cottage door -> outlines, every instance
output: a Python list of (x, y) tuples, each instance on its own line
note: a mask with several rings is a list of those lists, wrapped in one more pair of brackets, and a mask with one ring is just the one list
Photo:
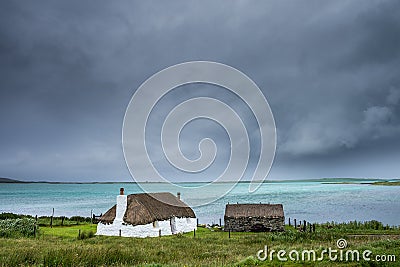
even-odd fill
[(172, 234), (176, 234), (177, 232), (176, 226), (176, 222), (175, 217), (171, 217), (173, 218), (170, 218), (170, 222), (171, 230)]

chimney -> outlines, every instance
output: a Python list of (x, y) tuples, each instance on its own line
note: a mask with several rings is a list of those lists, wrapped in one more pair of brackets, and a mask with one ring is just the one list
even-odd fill
[(180, 201), (181, 197), (181, 193), (179, 192), (177, 192), (177, 197)]
[(114, 221), (121, 222), (123, 222), (123, 218), (127, 207), (127, 197), (128, 196), (124, 195), (124, 188), (120, 188), (120, 193), (117, 197), (116, 215)]

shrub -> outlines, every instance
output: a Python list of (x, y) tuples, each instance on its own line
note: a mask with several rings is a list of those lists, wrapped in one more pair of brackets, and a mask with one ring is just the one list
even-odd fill
[(83, 231), (78, 235), (78, 239), (81, 240), (94, 237), (95, 235), (93, 231)]
[[(83, 224), (90, 223), (92, 219), (88, 217), (74, 216), (70, 218), (63, 216), (54, 216), (52, 221), (52, 225), (55, 226), (61, 226), (61, 225), (65, 226), (72, 225), (76, 225), (81, 223)], [(40, 216), (38, 219), (38, 225), (41, 226), (49, 226), (51, 221), (51, 216)]]
[(10, 213), (1, 213), (0, 216), (0, 220), (13, 219), (31, 218), (33, 218), (33, 217), (29, 215), (25, 215)]
[(70, 221), (83, 222), (91, 222), (91, 218), (89, 217), (75, 216), (73, 216), (69, 218)]
[(36, 227), (35, 220), (31, 218), (20, 218), (16, 219), (10, 219), (0, 220), (0, 237), (11, 237), (26, 236), (26, 237), (35, 235), (35, 229)]

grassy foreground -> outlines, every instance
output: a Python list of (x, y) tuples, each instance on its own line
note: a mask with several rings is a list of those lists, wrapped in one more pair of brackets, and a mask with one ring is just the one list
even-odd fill
[[(231, 233), (231, 238), (228, 238), (228, 233), (210, 229), (200, 228), (196, 231), (196, 237), (191, 233), (152, 238), (133, 238), (94, 236), (90, 234), (96, 232), (96, 225), (88, 224), (71, 226), (41, 227), (38, 237), (0, 238), (0, 266), (282, 266), (335, 266), (339, 265), (348, 266), (400, 266), (400, 230), (396, 228), (388, 228), (377, 225), (354, 223), (352, 224), (340, 224), (329, 227), (325, 225), (317, 225), (316, 233), (305, 233), (297, 231), (292, 227), (288, 227), (285, 233)], [(313, 249), (320, 252), (325, 248), (337, 249), (336, 240), (340, 238), (345, 238), (348, 243), (347, 249), (371, 250), (374, 255), (396, 255), (396, 262), (379, 263), (375, 261), (347, 262), (339, 261), (333, 262), (326, 259), (322, 261), (290, 261), (284, 262), (278, 261), (275, 256), (273, 261), (259, 261), (255, 254), (266, 245), (271, 249), (279, 250), (283, 249), (288, 252), (293, 249)], [(78, 240), (78, 230), (86, 234)]]

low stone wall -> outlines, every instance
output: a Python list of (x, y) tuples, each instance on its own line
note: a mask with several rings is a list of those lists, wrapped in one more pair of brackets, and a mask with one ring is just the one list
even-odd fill
[(224, 219), (225, 223), (224, 228), (225, 231), (242, 232), (248, 232), (257, 231), (261, 232), (274, 231), (284, 231), (284, 217), (271, 218), (259, 217), (247, 217), (233, 218), (225, 217)]

